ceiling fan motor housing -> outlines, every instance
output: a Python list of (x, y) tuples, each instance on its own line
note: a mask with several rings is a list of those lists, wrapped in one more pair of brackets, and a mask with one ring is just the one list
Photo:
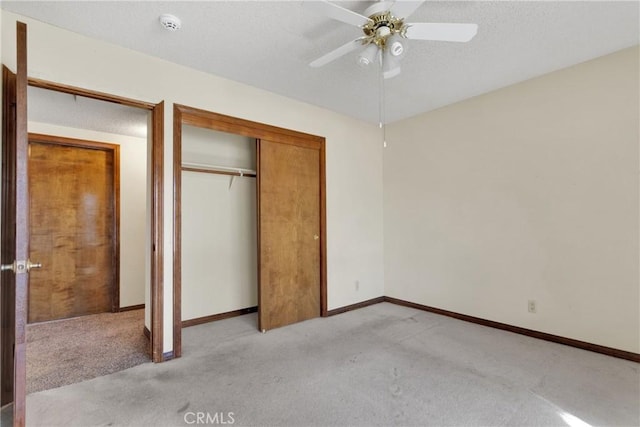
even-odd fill
[(362, 27), (364, 34), (370, 39), (369, 43), (375, 43), (380, 49), (385, 49), (387, 40), (392, 36), (396, 34), (401, 34), (403, 23), (402, 19), (395, 18), (387, 9), (383, 11), (370, 15), (371, 22)]

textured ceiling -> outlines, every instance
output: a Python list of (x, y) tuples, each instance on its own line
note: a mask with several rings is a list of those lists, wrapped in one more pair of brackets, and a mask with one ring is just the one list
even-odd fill
[(29, 86), (27, 95), (28, 103), (28, 120), (31, 121), (116, 134), (125, 135), (142, 138), (146, 138), (147, 132), (147, 123), (149, 111), (145, 109), (135, 108), (80, 96), (76, 96), (54, 91)]
[[(2, 8), (89, 36), (326, 108), (374, 123), (379, 119), (379, 90), (377, 70), (357, 67), (354, 52), (318, 69), (308, 67), (308, 63), (327, 52), (362, 34), (358, 28), (315, 14), (300, 1), (120, 2), (85, 1), (81, 2), (1, 1)], [(402, 119), (631, 46), (639, 43), (639, 3), (634, 1), (623, 2), (563, 1), (427, 1), (406, 21), (411, 22), (458, 22), (479, 24), (478, 35), (469, 43), (408, 41), (408, 51), (402, 63), (402, 74), (386, 81), (386, 123)], [(158, 19), (162, 13), (171, 13), (182, 19), (182, 30), (172, 33), (161, 28)], [(362, 13), (371, 2), (348, 1), (336, 3)]]

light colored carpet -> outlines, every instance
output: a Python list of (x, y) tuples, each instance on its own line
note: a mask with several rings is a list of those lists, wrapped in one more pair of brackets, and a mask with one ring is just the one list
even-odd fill
[(147, 351), (147, 340), (143, 333), (144, 321), (144, 309), (116, 313), (105, 313), (27, 325), (27, 393), (41, 391), (79, 382), (120, 371), (150, 361)]
[(78, 426), (101, 425), (176, 426), (195, 425), (200, 412), (203, 421), (240, 425), (326, 426), (331, 425), (380, 426), (532, 426), (639, 425), (640, 373), (639, 364), (387, 303), (383, 303), (329, 318), (312, 320), (260, 334), (253, 314), (188, 328), (183, 331), (184, 357), (162, 364), (145, 364), (117, 373), (81, 383), (29, 395), (27, 399), (27, 425), (32, 426)]

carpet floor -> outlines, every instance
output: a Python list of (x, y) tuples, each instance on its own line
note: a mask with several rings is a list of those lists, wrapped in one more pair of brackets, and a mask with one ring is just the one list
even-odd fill
[(27, 394), (76, 383), (120, 371), (150, 361), (147, 351), (148, 341), (143, 334), (144, 320), (144, 309), (114, 313), (105, 313), (27, 325)]
[(143, 364), (124, 371), (76, 384), (32, 394), (27, 397), (27, 426), (82, 426), (99, 425), (174, 426), (216, 424), (287, 426), (426, 426), (574, 426), (605, 425), (636, 426), (640, 424), (640, 368), (635, 363), (387, 303), (382, 303), (327, 318), (319, 318), (260, 334), (256, 328), (256, 316), (252, 314), (187, 328), (183, 332), (183, 357), (162, 364)]

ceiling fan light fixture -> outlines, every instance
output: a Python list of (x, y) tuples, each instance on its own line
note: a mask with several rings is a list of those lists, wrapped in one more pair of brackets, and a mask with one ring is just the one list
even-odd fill
[(357, 60), (359, 65), (363, 67), (366, 67), (373, 63), (376, 59), (379, 49), (377, 45), (373, 43), (370, 43), (358, 56)]
[(395, 33), (395, 34), (388, 38), (386, 43), (389, 51), (391, 55), (399, 59), (403, 57), (406, 52), (406, 48), (405, 43), (399, 33)]
[(404, 50), (404, 47), (402, 43), (398, 41), (396, 41), (391, 44), (390, 48), (390, 52), (392, 55), (397, 57), (403, 54)]

